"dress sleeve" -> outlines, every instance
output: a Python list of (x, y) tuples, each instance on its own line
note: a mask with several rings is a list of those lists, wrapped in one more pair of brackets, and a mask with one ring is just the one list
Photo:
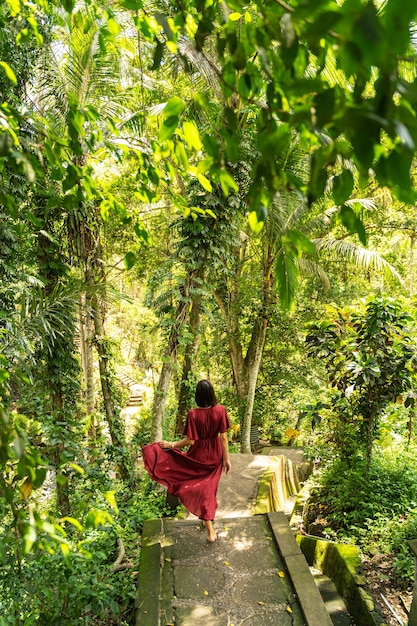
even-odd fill
[(190, 410), (187, 415), (186, 423), (184, 428), (183, 435), (195, 441), (199, 439), (195, 421), (195, 414), (193, 410)]
[(219, 433), (225, 433), (231, 426), (230, 420), (227, 413), (225, 408), (223, 407), (222, 415), (221, 417), (220, 424)]

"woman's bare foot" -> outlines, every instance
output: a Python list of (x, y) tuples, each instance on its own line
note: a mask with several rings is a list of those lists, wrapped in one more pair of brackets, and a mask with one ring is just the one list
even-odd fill
[(211, 543), (215, 542), (217, 538), (212, 522), (208, 520), (203, 520), (203, 523), (207, 530), (207, 541)]

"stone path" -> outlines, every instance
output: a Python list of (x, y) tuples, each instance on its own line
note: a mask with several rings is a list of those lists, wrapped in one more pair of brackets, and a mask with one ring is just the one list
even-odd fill
[(193, 520), (153, 520), (145, 523), (143, 532), (141, 562), (138, 585), (136, 626), (280, 626), (333, 626), (307, 564), (298, 546), (283, 513), (275, 512), (251, 517), (222, 519), (217, 523), (218, 541), (208, 545), (205, 536), (205, 529)]
[[(258, 483), (271, 461), (269, 457), (280, 454), (285, 454), (293, 463), (302, 463), (304, 459), (302, 448), (269, 448), (268, 455), (232, 454), (231, 459), (232, 469), (228, 475), (222, 475), (220, 482), (217, 496), (218, 500), (218, 508), (216, 514), (216, 520), (237, 517), (247, 517), (253, 514), (252, 510), (256, 500)], [(189, 513), (188, 518), (197, 519)]]
[[(286, 626), (331, 626), (337, 622), (332, 621), (308, 567), (307, 563), (297, 544), (283, 512), (251, 516), (251, 512), (256, 499), (257, 485), (271, 460), (267, 455), (246, 455), (236, 454), (231, 456), (232, 472), (220, 480), (218, 496), (219, 505), (215, 523), (218, 540), (213, 544), (207, 543), (205, 529), (197, 518), (190, 516), (184, 520), (154, 520), (145, 523), (142, 538), (142, 549), (138, 585), (136, 626)], [(294, 462), (302, 462), (302, 450), (291, 450)], [(278, 454), (282, 449), (270, 449), (270, 454)]]

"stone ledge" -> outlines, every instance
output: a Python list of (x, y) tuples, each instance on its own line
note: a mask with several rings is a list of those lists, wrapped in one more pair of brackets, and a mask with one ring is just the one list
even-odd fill
[[(360, 626), (386, 626), (381, 615), (375, 607), (372, 597), (366, 590), (366, 579), (360, 573), (360, 558), (358, 549), (354, 546), (327, 541), (310, 535), (296, 534), (294, 530), (294, 536), (309, 565), (313, 565), (332, 580), (339, 594), (343, 599), (350, 614)], [(294, 493), (295, 483), (291, 481), (283, 487), (276, 484), (280, 477), (286, 479), (288, 473), (282, 471), (282, 466), (277, 470), (276, 465), (272, 464), (266, 471), (259, 483), (257, 500), (254, 508), (253, 513), (262, 513), (276, 511), (284, 511), (290, 495), (295, 497), (294, 507), (290, 521), (290, 527), (298, 526), (302, 518), (302, 510), (309, 495), (306, 489), (300, 489), (297, 494)], [(335, 546), (331, 550), (328, 546)]]
[(265, 513), (273, 511), (279, 511), (292, 509), (294, 505), (293, 500), (300, 489), (296, 465), (284, 455), (270, 456), (270, 464), (267, 468), (262, 477), (258, 483), (256, 501), (251, 513), (252, 515)]
[(137, 617), (136, 622), (136, 626), (154, 626), (159, 624), (160, 607), (158, 597), (161, 581), (161, 554), (162, 550), (161, 541), (161, 519), (145, 521), (142, 534), (142, 546), (140, 558), (140, 564), (141, 584), (137, 586), (137, 591), (135, 605)]
[(300, 603), (305, 620), (307, 626), (332, 626), (332, 622), (329, 616), (319, 591), (315, 584), (305, 558), (298, 545), (293, 534), (288, 525), (288, 520), (283, 512), (269, 512), (267, 516), (275, 538), (276, 543), (289, 575), (292, 585)]
[(297, 535), (296, 540), (309, 565), (316, 567), (333, 581), (339, 594), (343, 599), (356, 624), (363, 626), (384, 626), (383, 618), (376, 608), (372, 596), (366, 591), (366, 580), (361, 573), (361, 562), (358, 547), (347, 544), (340, 544), (322, 539), (309, 535)]

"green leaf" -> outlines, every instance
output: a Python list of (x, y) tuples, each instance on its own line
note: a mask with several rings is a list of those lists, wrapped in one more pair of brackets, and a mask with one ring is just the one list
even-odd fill
[(148, 232), (145, 227), (141, 224), (139, 223), (135, 223), (134, 226), (134, 231), (138, 238), (148, 244), (150, 244), (152, 240)]
[(143, 1), (141, 0), (120, 0), (120, 4), (127, 9), (135, 11), (143, 8)]
[(61, 3), (62, 5), (68, 13), (72, 13), (73, 10), (75, 6), (76, 0), (61, 0)]
[(115, 21), (114, 17), (109, 17), (106, 23), (109, 31), (112, 36), (116, 36), (119, 32), (120, 31), (120, 27), (116, 20)]
[(163, 141), (170, 138), (178, 126), (179, 121), (177, 116), (172, 116), (166, 119), (165, 119), (160, 128), (158, 137), (160, 141)]
[(114, 510), (117, 515), (118, 513), (118, 507), (115, 496), (115, 492), (114, 491), (110, 491), (105, 493), (105, 497), (108, 502), (110, 505)]
[(40, 487), (44, 482), (46, 477), (47, 472), (47, 468), (43, 467), (39, 468), (37, 468), (35, 472), (35, 477), (33, 483), (33, 488), (36, 489)]
[(16, 435), (13, 442), (13, 447), (18, 458), (22, 457), (25, 451), (26, 447), (25, 441), (23, 438), (18, 435)]
[(248, 215), (248, 222), (250, 227), (252, 231), (258, 234), (262, 231), (265, 222), (267, 218), (268, 212), (264, 205), (260, 205), (256, 211), (251, 211)]
[(182, 142), (177, 142), (175, 146), (175, 154), (177, 158), (179, 164), (185, 169), (187, 169), (189, 165), (188, 156), (186, 151)]
[(281, 237), (281, 243), (283, 243), (286, 249), (292, 253), (295, 258), (300, 258), (305, 253), (309, 255), (315, 255), (316, 250), (314, 244), (303, 233), (295, 229), (287, 230), (286, 234)]
[(176, 96), (168, 100), (163, 110), (163, 115), (165, 119), (173, 116), (178, 117), (183, 111), (185, 107), (184, 103), (181, 98)]
[(21, 11), (21, 4), (19, 0), (7, 0), (7, 3), (9, 7), (10, 15), (13, 17), (17, 16)]
[(185, 121), (183, 124), (183, 130), (186, 141), (189, 147), (197, 151), (201, 150), (202, 144), (200, 137), (199, 131), (195, 123), (191, 121)]
[(315, 101), (315, 113), (317, 124), (320, 128), (332, 120), (334, 112), (335, 102), (335, 94), (334, 89), (330, 89), (317, 94)]
[(230, 96), (234, 92), (236, 77), (236, 70), (231, 62), (227, 62), (223, 67), (222, 76), (222, 87), (223, 93), (226, 98)]
[(221, 170), (219, 173), (219, 179), (223, 194), (227, 197), (231, 191), (238, 193), (238, 186), (232, 177), (227, 171)]
[(0, 157), (7, 156), (14, 144), (13, 139), (10, 135), (10, 134), (5, 132), (1, 132), (0, 135)]
[(85, 474), (85, 470), (82, 467), (75, 463), (71, 462), (67, 464), (69, 465), (67, 466), (71, 467), (71, 468), (82, 476), (86, 475)]
[(113, 518), (107, 512), (96, 509), (91, 509), (86, 517), (85, 524), (85, 528), (96, 528), (99, 526), (103, 525), (108, 522), (111, 523)]
[(278, 290), (280, 298), (280, 304), (283, 310), (291, 310), (294, 304), (296, 291), (298, 284), (299, 271), (294, 258), (292, 247), (287, 248), (284, 242), (278, 253), (275, 264), (275, 279), (278, 285)]
[(17, 84), (17, 79), (15, 74), (11, 67), (5, 62), (4, 61), (0, 61), (0, 67), (2, 67), (7, 77), (12, 83)]
[(157, 70), (160, 66), (162, 61), (164, 49), (164, 44), (160, 41), (158, 41), (154, 51), (153, 62), (151, 68), (153, 70)]
[(130, 251), (125, 254), (124, 260), (124, 264), (127, 270), (129, 270), (135, 265), (136, 261), (136, 255), (132, 252)]
[(24, 535), (24, 547), (23, 549), (25, 554), (28, 554), (31, 549), (37, 538), (37, 534), (35, 526), (32, 524), (25, 526)]
[(341, 222), (345, 227), (349, 233), (358, 235), (359, 239), (363, 245), (366, 245), (366, 233), (365, 228), (361, 220), (352, 208), (346, 205), (343, 205), (339, 213), (339, 217)]
[(196, 173), (196, 176), (201, 185), (206, 191), (211, 192), (212, 192), (212, 186), (210, 181), (203, 175), (199, 173)]
[(70, 555), (70, 549), (67, 543), (60, 542), (60, 545), (59, 543), (62, 552), (65, 559), (68, 559)]
[(413, 157), (413, 152), (406, 150), (395, 150), (389, 154), (386, 160), (386, 171), (389, 183), (396, 186), (401, 190), (401, 194), (412, 191), (412, 183), (410, 173)]
[(340, 205), (350, 198), (354, 185), (354, 180), (351, 171), (346, 169), (340, 175), (336, 176), (333, 180), (333, 186), (332, 193), (334, 200), (337, 205)]
[(207, 135), (207, 133), (206, 132), (203, 136), (203, 142), (206, 153), (215, 159), (218, 157), (220, 149), (216, 139), (211, 135)]
[(83, 527), (80, 522), (76, 519), (68, 516), (64, 516), (61, 521), (63, 522), (67, 522), (73, 525), (74, 526), (81, 532), (83, 531)]

